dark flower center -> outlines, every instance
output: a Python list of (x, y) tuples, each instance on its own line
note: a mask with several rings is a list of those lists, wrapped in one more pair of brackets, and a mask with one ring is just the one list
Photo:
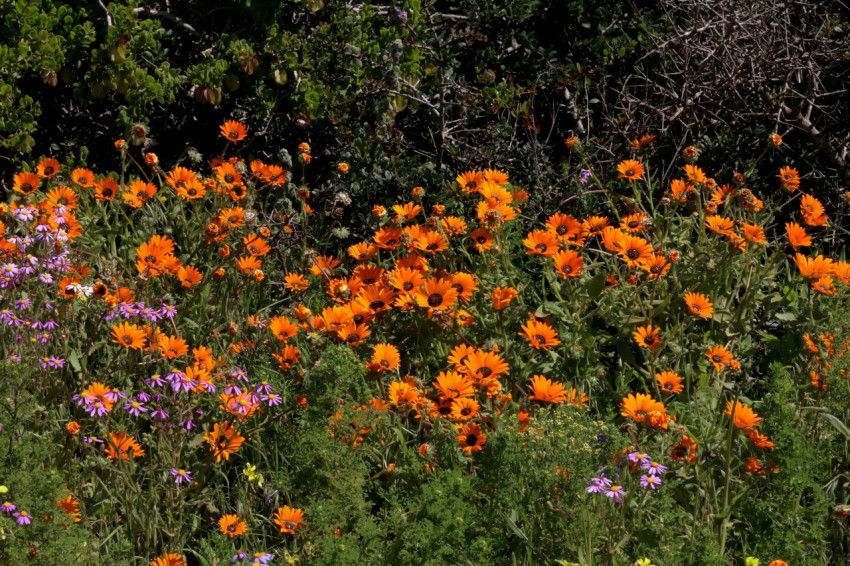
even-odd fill
[(641, 256), (640, 255), (639, 251), (635, 249), (629, 249), (626, 253), (627, 257), (632, 260), (634, 260)]
[(433, 293), (428, 297), (427, 302), (430, 307), (435, 308), (443, 303), (443, 296), (438, 293)]
[(473, 434), (468, 434), (466, 440), (466, 444), (470, 446), (473, 446), (477, 444), (478, 439), (477, 435)]

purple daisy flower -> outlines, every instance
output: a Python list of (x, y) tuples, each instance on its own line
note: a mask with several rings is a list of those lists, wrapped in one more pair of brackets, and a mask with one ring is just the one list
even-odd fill
[(24, 511), (20, 511), (13, 514), (16, 519), (16, 523), (19, 525), (27, 525), (31, 524), (32, 519), (28, 512)]
[(642, 467), (644, 469), (651, 475), (662, 475), (666, 472), (668, 468), (657, 462), (653, 461), (651, 462), (645, 462)]
[(610, 498), (614, 499), (614, 503), (619, 504), (623, 502), (623, 499), (627, 493), (623, 490), (622, 486), (614, 485), (605, 490), (605, 495)]
[(648, 454), (637, 452), (632, 452), (628, 454), (628, 460), (631, 462), (643, 464), (649, 463), (652, 460)]
[(3, 502), (5, 503), (0, 504), (0, 511), (7, 513), (11, 513), (15, 511), (16, 510), (16, 506), (12, 503), (8, 501)]
[(656, 475), (651, 475), (645, 474), (640, 477), (640, 484), (645, 488), (649, 487), (654, 490), (661, 485), (662, 481), (660, 476)]
[(193, 479), (191, 476), (192, 472), (184, 469), (172, 468), (170, 472), (173, 477), (174, 477), (174, 481), (177, 485), (188, 484), (192, 483)]
[(587, 493), (600, 493), (608, 489), (612, 484), (611, 480), (603, 476), (596, 478), (591, 478), (591, 482), (586, 488)]

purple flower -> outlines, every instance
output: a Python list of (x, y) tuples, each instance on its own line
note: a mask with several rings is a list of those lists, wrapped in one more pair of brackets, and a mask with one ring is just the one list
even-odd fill
[(123, 409), (129, 412), (130, 416), (137, 417), (142, 413), (147, 413), (148, 409), (138, 400), (133, 400), (126, 403), (123, 407)]
[(662, 479), (657, 475), (651, 475), (643, 474), (640, 479), (640, 484), (645, 488), (649, 487), (653, 490), (657, 489), (657, 487), (661, 485)]
[(272, 386), (266, 380), (255, 386), (255, 392), (262, 394), (267, 394), (272, 392)]
[(150, 417), (160, 420), (166, 420), (169, 416), (167, 412), (160, 407), (150, 413)]
[(667, 467), (662, 465), (657, 462), (653, 461), (651, 462), (645, 462), (642, 467), (643, 469), (647, 470), (650, 475), (662, 475), (667, 472)]
[(619, 504), (623, 502), (623, 498), (627, 493), (623, 490), (622, 486), (614, 485), (605, 490), (605, 495), (610, 498), (614, 499), (614, 503)]
[(0, 511), (7, 513), (11, 513), (15, 511), (16, 510), (16, 506), (12, 503), (8, 501), (3, 502), (5, 503), (0, 504)]
[(105, 441), (96, 437), (84, 436), (83, 435), (83, 440), (85, 443), (94, 444), (101, 444)]
[(28, 512), (24, 511), (20, 511), (13, 514), (16, 519), (16, 523), (19, 525), (29, 525), (31, 522), (31, 517)]
[(247, 559), (248, 557), (248, 553), (242, 550), (239, 550), (231, 559), (231, 563), (235, 564), (235, 563), (243, 561)]
[(15, 310), (27, 310), (31, 306), (32, 302), (29, 298), (22, 298), (24, 299), (19, 299), (15, 301)]
[(175, 315), (176, 317), (177, 311), (173, 305), (163, 304), (160, 309), (160, 315), (166, 318), (173, 319)]
[(195, 429), (197, 425), (194, 422), (191, 418), (178, 423), (178, 425), (188, 431)]
[(246, 382), (248, 381), (248, 377), (247, 373), (245, 369), (240, 367), (235, 367), (230, 373), (230, 377), (239, 380)]
[(149, 387), (157, 388), (163, 386), (165, 382), (160, 374), (155, 374), (145, 380), (145, 382)]
[(591, 478), (591, 482), (586, 488), (587, 493), (600, 493), (604, 491), (613, 484), (610, 480), (603, 476), (596, 478)]
[(174, 478), (174, 482), (178, 485), (182, 485), (184, 483), (188, 484), (192, 483), (193, 479), (191, 476), (192, 472), (184, 469), (172, 468), (170, 472)]
[(268, 406), (276, 406), (282, 404), (282, 397), (274, 393), (270, 393), (270, 394), (263, 396), (261, 399), (266, 402)]
[(150, 307), (146, 306), (144, 308), (140, 309), (139, 313), (141, 317), (149, 321), (154, 322), (161, 318), (161, 314), (156, 310)]
[(652, 460), (648, 454), (637, 452), (632, 452), (628, 454), (628, 460), (635, 463), (646, 464)]
[(274, 559), (274, 555), (270, 553), (255, 553), (254, 556), (249, 563), (249, 566), (267, 566)]
[(242, 390), (240, 386), (236, 384), (228, 384), (225, 388), (225, 393), (229, 395), (242, 395)]

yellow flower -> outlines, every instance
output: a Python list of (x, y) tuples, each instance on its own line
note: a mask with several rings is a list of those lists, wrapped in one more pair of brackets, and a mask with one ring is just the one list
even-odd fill
[(759, 566), (759, 559), (758, 559), (754, 557), (746, 557), (745, 562), (745, 566)]
[(0, 494), (4, 494), (8, 493), (9, 490), (7, 486), (4, 485), (0, 485)]
[(635, 566), (654, 566), (649, 558), (640, 558), (635, 562)]

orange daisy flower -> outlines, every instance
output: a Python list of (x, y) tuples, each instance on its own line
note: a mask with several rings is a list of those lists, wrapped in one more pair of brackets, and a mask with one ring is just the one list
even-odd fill
[(218, 464), (223, 459), (228, 461), (231, 454), (237, 451), (244, 441), (246, 439), (237, 432), (228, 422), (214, 423), (213, 431), (204, 434), (204, 439), (209, 443)]
[(223, 123), (220, 127), (221, 135), (231, 142), (238, 142), (244, 140), (247, 136), (247, 126), (239, 121), (229, 120)]
[(87, 188), (93, 187), (95, 182), (95, 174), (91, 170), (84, 168), (75, 168), (71, 174), (71, 180), (80, 187)]
[(684, 388), (682, 377), (674, 372), (668, 371), (663, 371), (656, 374), (656, 379), (661, 390), (666, 393), (678, 394), (682, 392)]
[(796, 249), (803, 247), (809, 247), (813, 244), (811, 238), (807, 233), (804, 227), (794, 222), (785, 223), (786, 233), (789, 243), (795, 251)]
[(228, 514), (221, 517), (217, 522), (221, 533), (232, 539), (247, 532), (247, 524), (236, 515), (234, 514)]
[(706, 319), (711, 318), (713, 313), (713, 306), (708, 297), (701, 293), (689, 292), (684, 295), (685, 303), (693, 314)]
[(633, 160), (624, 160), (616, 166), (619, 173), (618, 178), (625, 179), (629, 182), (632, 182), (640, 179), (645, 173), (645, 168), (639, 161)]
[(492, 234), (487, 230), (482, 228), (475, 229), (469, 235), (473, 242), (474, 247), (477, 251), (482, 253), (488, 250), (493, 246), (494, 238)]
[(13, 189), (14, 191), (24, 195), (28, 195), (33, 193), (38, 190), (41, 180), (39, 176), (30, 172), (21, 172), (14, 175), (13, 180)]
[(377, 372), (392, 371), (396, 370), (400, 365), (400, 355), (398, 349), (393, 345), (386, 343), (381, 343), (374, 346), (373, 352), (373, 356), (369, 365), (370, 369)]
[(477, 416), (480, 410), (480, 406), (478, 402), (470, 398), (462, 397), (464, 398), (456, 398), (451, 401), (451, 411), (450, 415), (452, 419), (459, 421), (467, 421)]
[(60, 164), (55, 158), (44, 158), (37, 163), (36, 172), (40, 177), (49, 179), (56, 175), (60, 169)]
[(734, 358), (731, 352), (723, 346), (718, 345), (711, 348), (706, 352), (706, 356), (712, 364), (716, 371), (720, 372), (732, 362)]
[(796, 169), (789, 166), (786, 166), (781, 168), (777, 176), (780, 180), (781, 187), (788, 191), (792, 192), (800, 187), (800, 180), (799, 173)]
[(458, 291), (453, 287), (451, 279), (435, 278), (429, 278), (424, 282), (421, 290), (417, 292), (416, 297), (417, 304), (421, 307), (429, 309), (429, 313), (439, 310), (446, 310), (456, 303), (458, 296)]
[(475, 452), (481, 452), (487, 441), (487, 437), (476, 422), (462, 426), (461, 433), (456, 437), (464, 454), (470, 455)]
[(304, 518), (304, 512), (300, 509), (296, 508), (292, 508), (287, 505), (278, 508), (275, 514), (273, 522), (279, 527), (281, 533), (292, 534), (294, 535), (301, 525)]
[(619, 239), (620, 248), (618, 253), (624, 260), (629, 267), (637, 267), (643, 262), (651, 260), (653, 255), (653, 248), (646, 240), (640, 237), (623, 234)]
[(807, 258), (801, 254), (797, 253), (794, 260), (802, 276), (808, 278), (817, 279), (831, 274), (834, 268), (834, 264), (833, 260), (829, 258), (824, 258), (821, 254), (814, 258)]
[(505, 373), (509, 370), (509, 366), (501, 357), (498, 353), (482, 350), (475, 350), (463, 363), (463, 369), (466, 374), (473, 379), (479, 381), (498, 378), (501, 374)]
[(189, 348), (188, 344), (183, 338), (160, 334), (158, 340), (158, 348), (168, 360), (173, 360), (187, 353)]
[(573, 250), (563, 250), (556, 253), (553, 257), (555, 270), (564, 278), (578, 277), (581, 273), (583, 269), (584, 261), (581, 255), (577, 252)]
[(538, 321), (532, 318), (526, 324), (522, 326), (523, 332), (517, 334), (528, 340), (533, 348), (547, 350), (561, 343), (557, 336), (557, 332), (547, 323)]
[(113, 343), (116, 343), (128, 349), (139, 349), (144, 348), (147, 334), (141, 327), (127, 322), (122, 322), (112, 328)]
[(735, 427), (741, 429), (750, 429), (759, 426), (762, 420), (749, 406), (743, 404), (737, 401), (728, 401), (724, 414), (731, 417)]
[[(666, 409), (662, 402), (654, 400), (651, 396), (641, 393), (630, 394), (623, 399), (621, 403), (622, 412), (621, 415), (631, 419), (638, 423), (656, 426), (653, 421), (657, 421), (659, 416), (666, 416)], [(666, 418), (663, 423), (666, 427)]]
[(529, 397), (530, 400), (542, 403), (561, 404), (565, 402), (567, 398), (567, 393), (562, 383), (558, 382), (554, 382), (542, 375), (534, 375), (531, 381), (531, 387), (532, 393)]
[(519, 294), (517, 290), (510, 287), (499, 287), (494, 289), (492, 295), (492, 305), (495, 311), (499, 311), (503, 310), (509, 306), (510, 304)]
[(452, 399), (462, 397), (470, 397), (475, 394), (475, 390), (473, 382), (463, 375), (455, 371), (448, 371), (440, 372), (437, 377), (437, 381), (431, 383), (441, 392), (443, 399)]
[(144, 456), (145, 452), (135, 439), (122, 432), (117, 433), (110, 433), (106, 449), (106, 455), (111, 460), (115, 460), (120, 459), (129, 461), (131, 453), (133, 458), (138, 458)]
[(155, 558), (150, 564), (150, 566), (186, 566), (186, 560), (182, 555), (175, 553), (166, 553)]
[(652, 325), (648, 325), (643, 327), (638, 327), (636, 331), (633, 333), (633, 337), (636, 343), (641, 347), (653, 350), (660, 348), (662, 344), (662, 341), (660, 337), (660, 330)]

